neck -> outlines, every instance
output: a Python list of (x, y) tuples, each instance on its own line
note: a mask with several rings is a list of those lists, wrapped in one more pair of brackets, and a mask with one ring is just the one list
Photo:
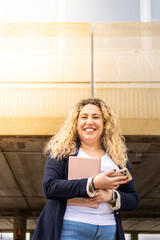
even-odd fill
[(99, 145), (101, 144), (93, 145), (89, 145), (83, 142), (81, 142), (81, 146), (80, 146), (82, 150), (88, 154), (89, 156), (94, 157), (102, 157), (105, 153), (101, 146)]
[(102, 149), (101, 145), (99, 144), (101, 143), (93, 144), (95, 145), (91, 144), (86, 144), (85, 142), (81, 142), (81, 148), (85, 151), (101, 151)]
[(83, 142), (81, 142), (81, 148), (84, 150), (93, 150), (97, 151), (102, 149), (102, 146), (101, 148), (100, 144), (89, 145)]

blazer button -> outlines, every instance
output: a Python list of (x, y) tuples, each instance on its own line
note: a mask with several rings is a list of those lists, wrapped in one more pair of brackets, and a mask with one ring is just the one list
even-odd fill
[(120, 214), (118, 213), (120, 212), (116, 212), (116, 215)]

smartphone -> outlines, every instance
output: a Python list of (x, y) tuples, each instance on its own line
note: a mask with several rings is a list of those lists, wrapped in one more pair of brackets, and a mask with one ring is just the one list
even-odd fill
[(128, 181), (131, 181), (132, 179), (132, 178), (131, 174), (127, 168), (122, 168), (124, 169), (121, 169), (117, 171), (116, 171), (109, 176), (113, 177), (122, 176), (127, 176), (128, 177)]

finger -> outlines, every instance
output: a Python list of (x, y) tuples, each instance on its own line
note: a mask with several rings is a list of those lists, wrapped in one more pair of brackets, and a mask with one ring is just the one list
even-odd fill
[(113, 177), (113, 180), (114, 182), (127, 181), (127, 177), (125, 176), (121, 176), (119, 177)]
[(119, 186), (118, 182), (117, 184), (116, 182), (113, 186), (114, 187), (112, 188), (116, 190)]
[(97, 198), (96, 194), (94, 197), (87, 198), (88, 201), (93, 201), (97, 199)]
[(120, 183), (114, 182), (113, 186), (118, 186), (119, 184)]
[(119, 185), (117, 186), (124, 184), (125, 184), (129, 181), (126, 180), (124, 181), (119, 181), (117, 184), (117, 185), (114, 184), (114, 186), (115, 186)]
[(90, 203), (94, 202), (94, 199), (85, 199), (85, 201)]
[(113, 170), (110, 170), (103, 173), (107, 176), (109, 176), (116, 171)]
[(112, 190), (117, 190), (119, 188), (117, 187), (113, 187)]
[(87, 202), (92, 203), (97, 203), (99, 201), (97, 200), (90, 200)]
[(116, 182), (119, 184), (123, 184), (128, 182), (128, 179), (120, 181)]

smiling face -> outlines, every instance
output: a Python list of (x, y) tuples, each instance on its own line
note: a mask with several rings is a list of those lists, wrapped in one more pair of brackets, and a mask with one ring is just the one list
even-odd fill
[(96, 145), (100, 144), (101, 137), (103, 133), (103, 119), (102, 114), (98, 106), (91, 104), (86, 104), (81, 110), (79, 114), (78, 120), (78, 124), (77, 128), (80, 140), (82, 142), (89, 145)]

